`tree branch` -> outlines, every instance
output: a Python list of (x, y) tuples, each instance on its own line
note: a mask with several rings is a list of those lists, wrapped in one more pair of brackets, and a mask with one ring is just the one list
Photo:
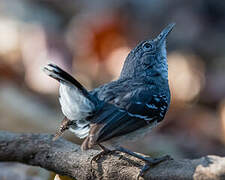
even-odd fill
[[(140, 170), (140, 168), (143, 164), (143, 162), (122, 153), (117, 153), (103, 157), (97, 163), (93, 163), (97, 171), (90, 170), (90, 159), (100, 151), (92, 150), (85, 152), (81, 152), (79, 146), (67, 141), (62, 138), (56, 141), (52, 141), (52, 135), (44, 134), (31, 134), (33, 133), (20, 134), (0, 131), (0, 161), (12, 161), (24, 163), (30, 165), (39, 166), (48, 170), (50, 170), (62, 175), (67, 175), (74, 178), (81, 179), (135, 179)], [(154, 167), (145, 175), (145, 179), (156, 179), (161, 180), (174, 179), (172, 180), (181, 179), (199, 179), (203, 180), (216, 179), (225, 179), (225, 158), (214, 156), (208, 156), (193, 160), (189, 160), (185, 159), (181, 160), (172, 160), (164, 162)]]

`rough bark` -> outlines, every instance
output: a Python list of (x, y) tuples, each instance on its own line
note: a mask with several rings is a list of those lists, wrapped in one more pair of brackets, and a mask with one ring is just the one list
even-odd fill
[[(0, 131), (0, 161), (12, 161), (24, 163), (30, 165), (39, 166), (62, 175), (67, 175), (79, 179), (135, 179), (143, 163), (141, 161), (122, 153), (117, 153), (102, 157), (97, 163), (93, 163), (95, 171), (90, 168), (90, 159), (100, 151), (93, 150), (81, 152), (79, 146), (67, 141), (62, 138), (56, 141), (52, 141), (52, 135), (44, 134), (34, 134), (30, 133), (22, 134)], [(174, 160), (169, 160), (151, 168), (145, 175), (145, 179), (149, 179), (166, 180), (170, 179), (177, 180), (183, 179), (187, 180), (192, 179), (198, 180), (225, 179), (225, 158), (214, 156), (207, 156), (199, 159), (191, 160), (186, 159)]]

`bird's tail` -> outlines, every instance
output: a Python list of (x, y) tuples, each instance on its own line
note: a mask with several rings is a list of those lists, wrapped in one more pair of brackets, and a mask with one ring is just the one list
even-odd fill
[(79, 91), (79, 92), (87, 98), (93, 103), (96, 104), (98, 100), (88, 92), (86, 88), (85, 88), (74, 78), (69, 74), (56, 65), (51, 63), (47, 65), (42, 70), (49, 76), (57, 80), (61, 83), (75, 86)]
[(49, 76), (59, 81), (60, 83), (59, 93), (60, 95), (59, 99), (61, 106), (62, 111), (63, 113), (66, 117), (62, 122), (60, 127), (56, 134), (56, 138), (62, 135), (63, 132), (67, 129), (75, 133), (78, 137), (83, 138), (87, 136), (89, 132), (89, 126), (90, 122), (86, 119), (90, 116), (97, 110), (100, 101), (97, 97), (91, 94), (74, 78), (66, 72), (56, 65), (52, 64), (49, 64), (43, 68), (44, 72)]

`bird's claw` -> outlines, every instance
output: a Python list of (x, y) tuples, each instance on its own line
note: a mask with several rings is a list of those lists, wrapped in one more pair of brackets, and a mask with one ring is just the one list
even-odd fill
[(143, 177), (144, 173), (148, 170), (150, 169), (150, 165), (147, 163), (145, 163), (145, 164), (142, 168), (137, 177), (137, 180), (139, 180), (140, 177)]
[(114, 152), (114, 150), (105, 149), (99, 153), (92, 158), (90, 162), (91, 166), (91, 169), (94, 169), (92, 165), (94, 160), (96, 163), (100, 158), (106, 155), (110, 154)]
[(143, 159), (145, 162), (145, 163), (137, 177), (137, 180), (139, 180), (140, 177), (143, 177), (146, 172), (147, 171), (151, 168), (150, 167), (158, 164), (164, 161), (170, 160), (174, 160), (173, 159), (171, 156), (167, 155), (163, 156), (159, 158), (154, 158), (146, 157)]

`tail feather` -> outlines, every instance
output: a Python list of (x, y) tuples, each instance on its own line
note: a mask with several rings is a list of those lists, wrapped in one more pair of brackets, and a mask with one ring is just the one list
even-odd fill
[(43, 71), (49, 76), (57, 80), (62, 83), (70, 85), (74, 85), (80, 92), (82, 94), (87, 98), (93, 103), (96, 105), (98, 100), (88, 92), (86, 88), (85, 88), (74, 78), (69, 74), (56, 65), (54, 64), (49, 64), (43, 68)]
[(69, 127), (69, 130), (75, 133), (78, 137), (83, 138), (87, 136), (89, 132), (89, 124), (88, 117), (92, 115), (92, 114), (97, 108), (100, 101), (94, 96), (89, 93), (79, 82), (66, 72), (60, 68), (56, 65), (52, 64), (49, 64), (43, 68), (44, 72), (51, 77), (59, 81), (60, 83), (59, 93), (60, 95), (59, 99), (61, 106), (62, 111), (63, 113), (67, 118), (67, 119), (71, 120), (73, 125)]
[(43, 68), (44, 72), (51, 77), (59, 81), (59, 82), (63, 82), (70, 83), (76, 86), (81, 92), (81, 93), (85, 95), (89, 94), (87, 90), (74, 78), (69, 74), (56, 65), (54, 64), (49, 64)]

